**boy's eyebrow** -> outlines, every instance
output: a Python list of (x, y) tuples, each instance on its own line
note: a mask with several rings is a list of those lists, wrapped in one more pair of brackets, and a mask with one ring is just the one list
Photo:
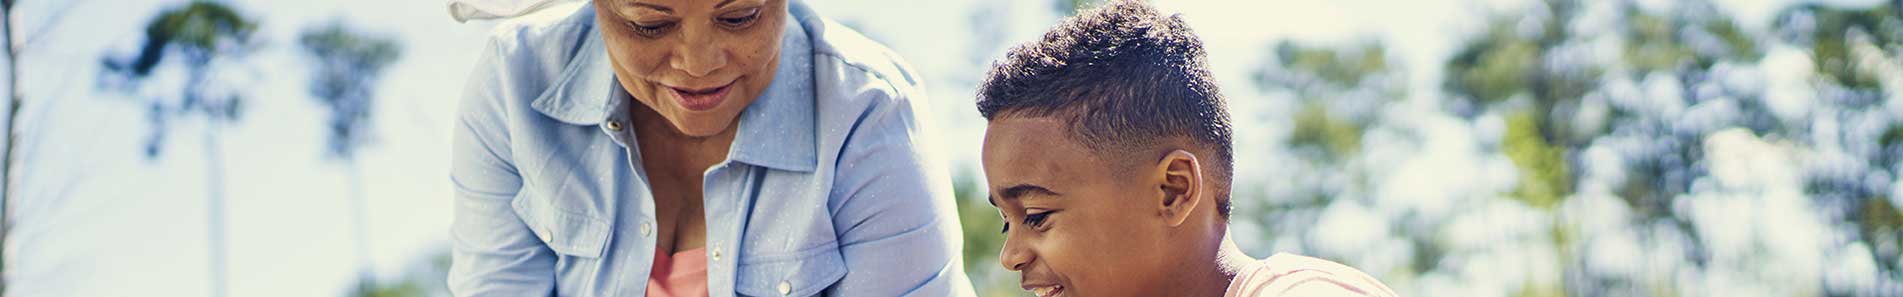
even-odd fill
[(1004, 189), (998, 192), (1002, 195), (993, 195), (987, 199), (995, 208), (1000, 200), (1018, 200), (1026, 196), (1038, 197), (1039, 196), (1058, 196), (1059, 194), (1046, 188), (1040, 186), (1029, 184), (1019, 184)]

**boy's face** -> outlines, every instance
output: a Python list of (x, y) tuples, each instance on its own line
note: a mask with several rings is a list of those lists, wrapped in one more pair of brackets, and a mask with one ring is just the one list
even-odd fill
[(1165, 236), (1169, 228), (1160, 207), (1151, 205), (1164, 194), (1143, 172), (1114, 173), (1125, 170), (1150, 170), (1114, 164), (1101, 158), (1069, 135), (1069, 124), (1057, 117), (997, 117), (990, 122), (984, 140), (982, 158), (992, 203), (998, 208), (1006, 224), (1005, 243), (999, 257), (1004, 268), (1021, 272), (1023, 287), (1041, 296), (1162, 296), (1176, 276), (1167, 275), (1171, 265), (1182, 265), (1171, 256), (1177, 253)]

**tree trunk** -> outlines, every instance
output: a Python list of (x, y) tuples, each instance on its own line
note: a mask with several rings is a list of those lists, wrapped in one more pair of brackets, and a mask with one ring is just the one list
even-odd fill
[[(13, 22), (15, 0), (0, 0), (0, 40), (0, 50), (5, 52), (7, 66), (6, 71), (8, 89), (4, 133), (4, 143), (0, 145), (0, 248), (4, 248), (13, 223), (12, 216), (15, 206), (15, 188), (13, 182), (13, 157), (17, 139), (14, 131), (21, 98), (18, 82), (18, 54), (14, 44), (15, 30)], [(4, 275), (6, 270), (4, 255), (0, 255), (0, 275)], [(5, 295), (6, 282), (0, 277), (0, 296)]]
[(370, 222), (368, 222), (366, 189), (358, 162), (353, 157), (345, 160), (349, 186), (351, 191), (350, 198), (353, 231), (357, 237), (355, 250), (358, 256), (357, 296), (370, 296), (375, 287), (376, 280), (373, 269), (373, 262), (371, 252)]
[(208, 254), (210, 258), (210, 297), (227, 297), (227, 259), (225, 226), (224, 167), (219, 132), (221, 120), (211, 116), (206, 117), (205, 143), (208, 183)]

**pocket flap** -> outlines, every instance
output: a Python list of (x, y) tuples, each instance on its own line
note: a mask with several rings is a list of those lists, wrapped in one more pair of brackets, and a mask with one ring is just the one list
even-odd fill
[(842, 257), (839, 253), (837, 247), (828, 245), (814, 248), (793, 255), (760, 257), (757, 262), (744, 260), (738, 265), (735, 286), (736, 291), (742, 295), (751, 296), (815, 296), (844, 277), (846, 271)]
[(610, 225), (606, 222), (589, 216), (539, 206), (532, 203), (521, 203), (522, 199), (517, 201), (515, 209), (536, 235), (552, 250), (560, 254), (569, 256), (593, 258), (602, 256), (608, 242)]

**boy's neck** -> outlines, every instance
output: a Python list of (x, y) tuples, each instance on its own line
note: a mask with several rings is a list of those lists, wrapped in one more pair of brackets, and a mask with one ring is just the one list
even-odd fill
[(1212, 260), (1203, 261), (1203, 268), (1196, 268), (1203, 277), (1197, 277), (1198, 281), (1188, 283), (1190, 292), (1197, 292), (1191, 296), (1224, 296), (1230, 284), (1236, 276), (1256, 260), (1246, 254), (1225, 234)]

